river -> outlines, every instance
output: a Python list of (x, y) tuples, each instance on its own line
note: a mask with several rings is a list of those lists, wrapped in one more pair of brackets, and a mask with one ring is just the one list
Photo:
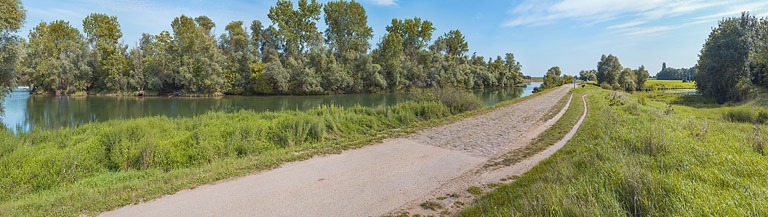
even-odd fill
[[(6, 95), (2, 104), (4, 112), (0, 118), (5, 127), (15, 132), (28, 131), (34, 128), (49, 129), (55, 129), (63, 127), (72, 127), (91, 122), (98, 122), (116, 119), (136, 118), (149, 116), (190, 117), (212, 111), (223, 111), (227, 112), (245, 109), (259, 111), (306, 110), (322, 105), (332, 104), (344, 107), (350, 107), (355, 105), (368, 106), (393, 105), (408, 99), (407, 94), (352, 94), (330, 95), (296, 96), (229, 96), (214, 98), (179, 98), (157, 97), (104, 97), (100, 96), (76, 97), (35, 96), (25, 92), (13, 92)], [(474, 91), (484, 102), (486, 106), (492, 106), (500, 102), (530, 95), (534, 87), (540, 86), (541, 82), (532, 82), (525, 88), (512, 88), (481, 90)]]

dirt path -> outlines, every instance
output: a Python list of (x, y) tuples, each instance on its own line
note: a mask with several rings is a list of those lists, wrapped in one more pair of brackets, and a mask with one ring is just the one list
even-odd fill
[[(559, 99), (566, 95), (570, 87), (564, 86), (550, 92), (480, 115), (435, 128), (427, 129), (405, 138), (388, 139), (379, 144), (367, 146), (359, 149), (346, 151), (341, 154), (317, 157), (304, 161), (287, 164), (280, 168), (179, 192), (153, 201), (128, 206), (101, 214), (101, 216), (377, 216), (401, 210), (413, 210), (413, 214), (419, 212), (421, 202), (452, 192), (466, 194), (466, 187), (504, 176), (509, 172), (503, 169), (492, 171), (481, 171), (484, 163), (502, 154), (524, 146), (555, 122), (562, 114), (544, 123), (539, 121)], [(450, 207), (455, 201), (441, 201)]]

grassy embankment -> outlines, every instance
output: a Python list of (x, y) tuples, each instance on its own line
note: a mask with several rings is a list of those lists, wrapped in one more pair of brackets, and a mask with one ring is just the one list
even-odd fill
[[(126, 205), (149, 200), (168, 194), (220, 180), (243, 175), (256, 171), (274, 168), (286, 162), (307, 159), (313, 156), (359, 147), (384, 138), (412, 132), (416, 129), (448, 123), (530, 98), (515, 99), (487, 108), (462, 113), (474, 103), (461, 97), (443, 92), (440, 97), (430, 96), (419, 102), (406, 102), (394, 106), (373, 108), (361, 107), (345, 108), (326, 106), (303, 112), (259, 112), (243, 111), (232, 113), (213, 112), (192, 118), (171, 119), (164, 117), (154, 117), (86, 124), (72, 129), (34, 131), (17, 135), (7, 132), (0, 132), (0, 216), (64, 216), (89, 215)], [(474, 95), (465, 92), (464, 97)], [(440, 103), (429, 100), (444, 100)]]
[(463, 211), (459, 216), (644, 216), (649, 215), (672, 216), (768, 216), (768, 158), (765, 148), (768, 137), (767, 129), (768, 113), (764, 102), (753, 102), (737, 105), (718, 105), (700, 96), (690, 96), (655, 92), (634, 94), (618, 93), (593, 87), (588, 88), (596, 90), (588, 96), (589, 114), (578, 132), (565, 147), (511, 184), (502, 186), (484, 196), (478, 203)]

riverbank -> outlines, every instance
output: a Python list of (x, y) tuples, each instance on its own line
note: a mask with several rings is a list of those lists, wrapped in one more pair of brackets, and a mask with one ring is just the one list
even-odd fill
[[(443, 104), (406, 102), (391, 106), (373, 108), (357, 106), (349, 108), (326, 106), (306, 111), (264, 112), (243, 111), (232, 113), (215, 112), (190, 118), (151, 117), (127, 120), (115, 120), (56, 130), (35, 130), (17, 135), (7, 132), (0, 134), (0, 166), (0, 183), (7, 188), (0, 189), (0, 209), (11, 215), (71, 215), (92, 214), (125, 205), (152, 199), (184, 189), (261, 170), (274, 168), (284, 163), (363, 146), (388, 137), (412, 132), (417, 129), (447, 123), (476, 114), (483, 114), (498, 106), (452, 116)], [(519, 99), (500, 103), (504, 105), (525, 99)]]
[(463, 211), (459, 216), (616, 216), (627, 215), (640, 216), (651, 215), (674, 216), (768, 216), (768, 182), (764, 177), (768, 176), (768, 159), (765, 155), (766, 124), (758, 122), (760, 111), (765, 111), (765, 105), (758, 102), (733, 105), (719, 105), (701, 96), (657, 93), (616, 93), (588, 85), (594, 92), (588, 96), (590, 111), (580, 130), (564, 148), (510, 184), (501, 186), (481, 198), (478, 203)]

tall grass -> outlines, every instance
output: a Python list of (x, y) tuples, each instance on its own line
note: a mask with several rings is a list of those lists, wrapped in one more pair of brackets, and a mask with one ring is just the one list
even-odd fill
[(673, 105), (651, 99), (640, 105), (635, 95), (625, 95), (625, 103), (609, 103), (612, 92), (590, 87), (595, 90), (588, 98), (590, 112), (578, 132), (566, 146), (511, 184), (500, 187), (483, 197), (475, 204), (462, 212), (458, 216), (767, 216), (768, 212), (768, 159), (760, 151), (766, 140), (762, 130), (766, 125), (728, 121), (721, 116), (729, 107), (720, 107)]
[(0, 131), (0, 216), (73, 215), (90, 214), (137, 202), (154, 198), (186, 188), (259, 169), (273, 168), (283, 162), (308, 158), (321, 153), (332, 153), (358, 146), (387, 134), (410, 128), (425, 121), (446, 117), (451, 114), (448, 108), (437, 102), (406, 102), (393, 106), (372, 108), (356, 106), (347, 109), (334, 106), (323, 106), (304, 112), (262, 112), (242, 111), (234, 113), (214, 112), (191, 118), (172, 119), (165, 117), (154, 117), (87, 124), (79, 127), (56, 130), (37, 130), (17, 135)]

